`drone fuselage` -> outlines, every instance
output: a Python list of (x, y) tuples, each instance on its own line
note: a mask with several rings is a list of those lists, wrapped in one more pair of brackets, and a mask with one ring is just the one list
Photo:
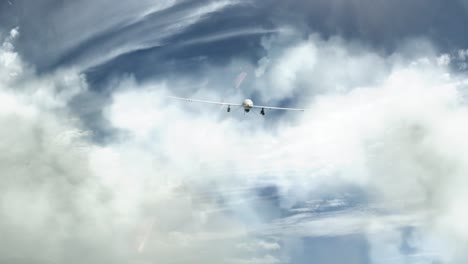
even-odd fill
[(249, 112), (253, 107), (254, 105), (252, 100), (250, 99), (245, 99), (242, 103), (242, 108), (243, 108), (245, 112)]

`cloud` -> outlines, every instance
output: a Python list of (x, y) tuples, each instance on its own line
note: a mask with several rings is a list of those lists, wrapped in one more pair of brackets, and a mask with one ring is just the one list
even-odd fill
[[(122, 2), (116, 5), (111, 1), (88, 1), (64, 4), (54, 0), (42, 0), (33, 4), (22, 1), (16, 1), (14, 7), (8, 8), (19, 22), (17, 22), (24, 33), (16, 47), (28, 56), (24, 59), (34, 64), (42, 71), (54, 70), (61, 65), (72, 65), (83, 70), (106, 62), (127, 53), (166, 45), (170, 38), (184, 32), (194, 25), (210, 17), (211, 15), (242, 3), (244, 1), (230, 0), (201, 2), (168, 0), (163, 1), (145, 0), (136, 2), (128, 1)], [(31, 45), (32, 42), (37, 43), (45, 43), (40, 50), (37, 45)], [(37, 15), (45, 13), (51, 14), (49, 16)]]
[(278, 259), (270, 255), (266, 255), (260, 258), (242, 259), (234, 259), (229, 261), (228, 263), (243, 264), (252, 264), (256, 263), (261, 264), (275, 264), (280, 263), (282, 262)]
[[(97, 263), (107, 262), (123, 263), (156, 258), (167, 262), (184, 263), (201, 248), (213, 248), (213, 252), (197, 255), (202, 263), (222, 263), (225, 258), (238, 256), (235, 244), (250, 241), (243, 226), (234, 219), (213, 211), (206, 217), (203, 212), (217, 206), (209, 199), (200, 204), (191, 200), (190, 190), (179, 195), (175, 184), (170, 181), (171, 172), (157, 164), (165, 164), (138, 147), (124, 144), (101, 147), (93, 144), (79, 122), (67, 108), (72, 96), (84, 89), (82, 79), (75, 70), (73, 78), (69, 78), (70, 71), (60, 71), (53, 75), (37, 76), (14, 54), (12, 38), (8, 38), (0, 53), (14, 58), (14, 60), (2, 60), (0, 65), (5, 71), (19, 73), (15, 75), (2, 75), (0, 81), (0, 126), (1, 146), (4, 151), (0, 156), (1, 179), (0, 232), (4, 234), (4, 246), (1, 250), (1, 262), (22, 263), (80, 262)], [(149, 229), (148, 222), (153, 226)]]
[[(389, 69), (386, 60), (374, 52), (363, 52), (358, 43), (345, 48), (344, 40), (339, 37), (332, 38), (328, 41), (323, 41), (318, 35), (311, 35), (307, 41), (298, 41), (297, 35), (290, 31), (290, 33), (280, 35), (264, 41), (264, 45), (268, 51), (268, 55), (261, 59), (258, 71), (268, 78), (262, 78), (256, 83), (255, 88), (262, 95), (262, 99), (269, 101), (293, 97), (302, 91), (306, 91), (310, 95), (333, 92), (331, 91), (341, 92), (349, 90), (355, 87), (373, 82), (379, 81)], [(285, 43), (285, 39), (296, 39), (296, 41), (288, 44), (289, 40)], [(274, 45), (269, 49), (270, 43), (282, 43), (283, 45)], [(368, 71), (363, 72), (361, 67), (368, 67)]]
[[(385, 1), (338, 0), (306, 2), (298, 0), (289, 2), (277, 1), (276, 4), (268, 5), (269, 14), (273, 14), (273, 20), (276, 24), (291, 25), (303, 32), (318, 32), (326, 38), (339, 35), (348, 40), (363, 40), (391, 53), (397, 50), (400, 42), (407, 38), (422, 36), (431, 40), (435, 45), (444, 49), (450, 49), (454, 47), (467, 46), (467, 39), (461, 35), (461, 29), (458, 25), (466, 23), (466, 1), (456, 1), (444, 5), (445, 2), (438, 0), (428, 2), (419, 0), (410, 2), (398, 0), (390, 2)], [(415, 11), (425, 15), (421, 17), (414, 17)], [(434, 20), (442, 22), (434, 24)]]
[[(464, 193), (458, 188), (467, 184), (462, 175), (465, 170), (464, 137), (467, 127), (463, 125), (467, 110), (460, 92), (464, 87), (459, 85), (463, 76), (451, 75), (448, 68), (438, 63), (438, 55), (429, 53), (421, 59), (405, 59), (397, 54), (389, 58), (353, 46), (349, 47), (338, 39), (324, 41), (313, 37), (298, 43), (280, 53), (276, 62), (270, 66), (279, 74), (266, 75), (258, 82), (268, 82), (270, 78), (280, 78), (284, 83), (276, 83), (278, 89), (262, 90), (262, 98), (284, 98), (294, 90), (299, 94), (310, 93), (315, 95), (313, 103), (305, 101), (310, 110), (299, 116), (285, 115), (273, 130), (266, 129), (259, 121), (233, 119), (226, 117), (219, 119), (210, 107), (194, 104), (184, 106), (176, 102), (170, 103), (162, 98), (168, 93), (166, 85), (153, 85), (138, 91), (126, 88), (116, 94), (108, 112), (111, 123), (130, 132), (125, 144), (143, 143), (150, 149), (156, 149), (163, 154), (167, 166), (174, 163), (168, 171), (177, 171), (180, 177), (171, 179), (201, 188), (208, 182), (214, 182), (217, 187), (233, 184), (256, 184), (264, 180), (279, 187), (283, 206), (303, 201), (310, 191), (327, 182), (338, 184), (354, 184), (365, 190), (372, 199), (384, 202), (384, 209), (396, 212), (386, 216), (372, 217), (355, 212), (342, 218), (334, 215), (324, 221), (286, 223), (280, 230), (290, 235), (299, 230), (298, 236), (334, 236), (370, 232), (369, 236), (390, 230), (397, 230), (406, 226), (414, 226), (442, 240), (447, 239), (442, 234), (448, 235), (450, 240), (465, 245), (467, 236), (462, 222), (466, 221), (461, 204), (465, 202)], [(125, 109), (151, 114), (151, 122), (118, 115)], [(298, 79), (324, 87), (320, 93), (313, 92), (313, 87), (294, 83)], [(264, 223), (255, 216), (254, 229)], [(336, 91), (333, 86), (342, 84), (346, 89)], [(238, 214), (252, 214), (251, 210), (242, 210)], [(210, 93), (205, 90), (200, 90), (199, 97)], [(462, 253), (448, 258), (464, 258)], [(276, 57), (274, 53), (267, 59), (273, 62)], [(320, 61), (315, 58), (316, 54), (324, 57)], [(411, 45), (406, 47), (404, 52), (409, 52)], [(328, 77), (322, 74), (329, 69)], [(398, 243), (392, 240), (383, 244)], [(150, 100), (154, 105), (143, 103)], [(131, 125), (126, 122), (138, 122)], [(374, 247), (380, 247), (379, 241)]]
[[(462, 1), (446, 3), (439, 0), (429, 2), (421, 1), (408, 2), (404, 1), (346, 1), (340, 0), (308, 2), (300, 1), (290, 1), (286, 3), (277, 0), (266, 3), (254, 3), (248, 0), (236, 1), (182, 1), (170, 0), (164, 1), (144, 0), (136, 2), (124, 1), (116, 5), (107, 0), (95, 1), (84, 0), (78, 3), (65, 4), (56, 0), (42, 0), (32, 3), (22, 0), (4, 2), (1, 11), (1, 23), (4, 28), (20, 26), (24, 33), (16, 47), (28, 56), (24, 59), (35, 64), (40, 71), (49, 71), (64, 65), (87, 66), (94, 66), (125, 54), (137, 56), (142, 49), (149, 49), (159, 54), (180, 43), (202, 41), (196, 50), (212, 49), (209, 41), (218, 41), (224, 37), (236, 37), (234, 47), (225, 51), (223, 55), (242, 55), (248, 52), (250, 56), (257, 56), (262, 52), (257, 45), (260, 38), (240, 38), (242, 33), (269, 31), (290, 27), (306, 35), (316, 33), (327, 38), (338, 35), (347, 40), (359, 40), (391, 53), (398, 49), (400, 42), (408, 38), (425, 36), (446, 52), (454, 47), (463, 48), (468, 43), (461, 25), (466, 24), (467, 19)], [(425, 15), (415, 17), (415, 11)], [(184, 53), (185, 48), (176, 54)], [(45, 13), (49, 16), (39, 15)]]
[[(156, 259), (163, 262), (188, 263), (196, 256), (199, 263), (281, 263), (284, 259), (280, 255), (290, 253), (280, 240), (284, 236), (332, 236), (362, 234), (368, 237), (373, 261), (396, 253), (402, 239), (397, 230), (407, 226), (417, 228), (423, 235), (413, 243), (421, 252), (437, 249), (437, 258), (455, 263), (462, 262), (468, 237), (465, 211), (466, 161), (467, 107), (462, 95), (465, 76), (437, 63), (438, 55), (426, 50), (422, 60), (406, 56), (416, 45), (406, 45), (401, 53), (385, 56), (358, 43), (349, 43), (339, 38), (324, 40), (314, 34), (306, 39), (285, 40), (289, 34), (263, 40), (268, 52), (259, 64), (264, 73), (257, 75), (255, 90), (245, 90), (232, 98), (258, 93), (261, 101), (279, 102), (293, 94), (306, 95), (297, 102), (309, 109), (304, 113), (284, 113), (264, 122), (253, 114), (227, 113), (204, 105), (184, 104), (165, 98), (174, 91), (188, 91), (171, 79), (141, 83), (131, 78), (123, 78), (116, 83), (109, 104), (104, 107), (103, 118), (122, 133), (103, 146), (93, 143), (70, 107), (72, 98), (89, 90), (86, 78), (73, 68), (61, 69), (53, 73), (39, 76), (23, 62), (14, 49), (14, 30), (0, 50), (0, 98), (1, 102), (0, 131), (3, 153), (0, 157), (2, 200), (0, 211), (0, 231), (8, 235), (0, 256), (3, 261), (47, 263), (54, 262), (122, 263), (147, 262)], [(284, 217), (282, 210), (292, 212), (296, 205), (309, 201), (313, 192), (334, 190), (330, 186), (355, 186), (365, 194), (370, 204), (378, 204), (379, 213), (350, 208), (334, 213), (299, 212)], [(217, 97), (220, 92), (207, 82), (199, 85), (195, 95), (208, 99)], [(345, 201), (329, 199), (325, 207), (329, 210), (346, 207)], [(278, 193), (262, 196), (254, 192), (265, 186), (276, 186)], [(442, 241), (451, 247), (433, 247), (430, 241)], [(220, 73), (209, 67), (205, 74)], [(237, 66), (235, 61), (221, 70)], [(255, 70), (257, 65), (248, 65)]]
[[(87, 54), (82, 55), (74, 62), (84, 69), (96, 66), (112, 60), (122, 55), (142, 50), (169, 45), (176, 45), (179, 43), (169, 43), (168, 39), (185, 31), (192, 26), (208, 18), (214, 13), (222, 11), (232, 6), (238, 5), (242, 1), (226, 0), (221, 1), (210, 1), (205, 4), (195, 4), (180, 8), (174, 12), (169, 12), (167, 15), (157, 16), (160, 10), (148, 13), (144, 8), (139, 8), (141, 12), (145, 12), (141, 19), (132, 22), (121, 30), (120, 34), (113, 35), (98, 45), (87, 50)], [(208, 41), (212, 38), (235, 36), (236, 33), (230, 32), (226, 32), (224, 36), (220, 34), (199, 39), (189, 40), (184, 43), (180, 43), (181, 45), (193, 43), (202, 43)], [(163, 7), (168, 8), (177, 4), (175, 1), (169, 1), (170, 3)], [(148, 34), (148, 32), (153, 32), (157, 30), (157, 34)]]
[(19, 33), (17, 28), (10, 30), (9, 36), (6, 39), (2, 44), (0, 51), (0, 62), (1, 62), (0, 66), (2, 67), (1, 78), (4, 83), (12, 79), (17, 75), (21, 73), (22, 67), (20, 60), (19, 60), (16, 52), (14, 52), (14, 48), (12, 42), (17, 38)]
[(460, 49), (462, 50), (458, 50), (458, 58), (463, 61), (468, 57), (468, 50), (466, 50)]
[(261, 241), (262, 240), (250, 243), (245, 243), (237, 245), (238, 248), (244, 249), (251, 252), (254, 252), (258, 250), (278, 250), (282, 247), (277, 243), (275, 242)]
[[(3, 152), (0, 157), (2, 200), (0, 209), (1, 219), (0, 230), (6, 236), (5, 245), (1, 250), (2, 261), (13, 262), (30, 262), (32, 257), (37, 263), (45, 263), (58, 260), (68, 255), (77, 254), (80, 250), (73, 252), (66, 250), (87, 240), (94, 228), (101, 228), (108, 231), (107, 227), (100, 221), (107, 212), (98, 210), (102, 203), (99, 196), (105, 194), (98, 183), (90, 178), (90, 172), (87, 166), (87, 144), (83, 137), (83, 133), (74, 121), (67, 118), (67, 114), (61, 114), (54, 111), (64, 108), (56, 104), (50, 104), (52, 98), (46, 96), (62, 98), (57, 90), (47, 89), (39, 91), (30, 89), (36, 81), (49, 83), (53, 82), (54, 77), (48, 80), (29, 80), (29, 70), (23, 67), (18, 56), (14, 56), (16, 61), (2, 61), (1, 66), (7, 73), (15, 71), (14, 75), (3, 75), (0, 80), (0, 89), (1, 111), (0, 117), (2, 145)], [(10, 48), (12, 37), (7, 39), (0, 54), (15, 53)], [(95, 236), (96, 245), (101, 243), (101, 233)], [(70, 86), (80, 87), (75, 81)], [(17, 31), (12, 31), (11, 36), (15, 35)], [(94, 227), (87, 229), (88, 224)], [(60, 77), (56, 80), (60, 84)]]

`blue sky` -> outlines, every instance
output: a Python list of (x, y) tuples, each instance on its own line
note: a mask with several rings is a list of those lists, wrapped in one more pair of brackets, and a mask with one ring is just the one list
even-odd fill
[[(468, 238), (466, 203), (468, 148), (465, 138), (468, 131), (467, 77), (468, 61), (468, 2), (463, 0), (444, 1), (322, 0), (307, 1), (197, 0), (151, 0), (131, 1), (91, 0), (72, 1), (54, 0), (5, 0), (0, 2), (0, 169), (0, 232), (3, 242), (0, 251), (1, 263), (247, 263), (323, 263), (327, 264), (354, 263), (466, 263)], [(264, 105), (307, 108), (304, 113), (270, 112), (265, 116), (222, 108), (169, 100), (167, 95), (237, 102), (247, 98)]]

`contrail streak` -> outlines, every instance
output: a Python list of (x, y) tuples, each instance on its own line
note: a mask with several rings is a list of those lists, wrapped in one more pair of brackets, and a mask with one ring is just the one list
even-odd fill
[(146, 243), (150, 236), (152, 232), (155, 220), (156, 219), (152, 219), (151, 221), (138, 246), (138, 249), (137, 249), (139, 253), (142, 253), (145, 248)]
[(237, 77), (235, 83), (235, 88), (238, 89), (239, 89), (240, 86), (244, 80), (247, 75), (247, 73), (245, 72), (241, 72)]

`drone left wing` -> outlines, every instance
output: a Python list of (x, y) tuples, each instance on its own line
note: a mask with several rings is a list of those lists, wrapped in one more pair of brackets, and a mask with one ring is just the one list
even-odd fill
[(261, 106), (255, 105), (251, 107), (254, 108), (265, 109), (280, 110), (297, 111), (305, 111), (305, 109), (293, 108), (274, 107), (268, 106)]
[(173, 99), (188, 101), (191, 102), (196, 102), (210, 104), (220, 105), (235, 106), (241, 106), (241, 104), (235, 103), (221, 102), (211, 101), (201, 100), (186, 98), (170, 96), (167, 97)]

